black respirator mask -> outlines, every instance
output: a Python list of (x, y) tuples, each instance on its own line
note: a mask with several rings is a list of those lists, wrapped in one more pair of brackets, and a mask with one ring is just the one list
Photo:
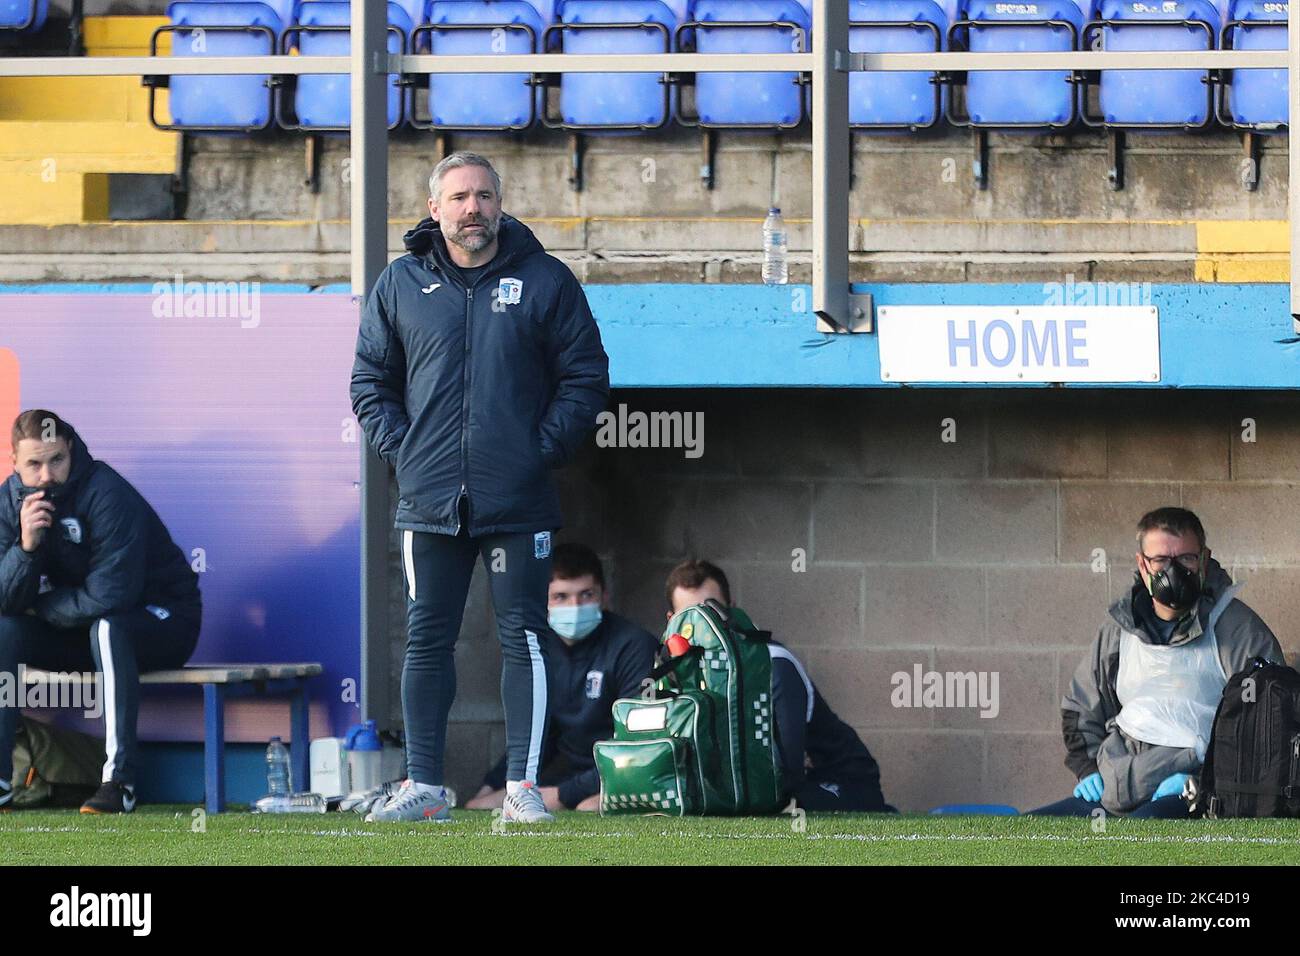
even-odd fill
[(1188, 570), (1178, 560), (1171, 560), (1166, 568), (1158, 572), (1153, 572), (1145, 583), (1154, 600), (1179, 612), (1184, 612), (1195, 606), (1202, 592), (1202, 578), (1200, 572)]

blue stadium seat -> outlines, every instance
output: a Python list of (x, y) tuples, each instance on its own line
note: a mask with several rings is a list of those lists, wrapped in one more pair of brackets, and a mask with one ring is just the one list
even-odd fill
[[(633, 131), (659, 128), (670, 118), (674, 92), (659, 73), (622, 74), (594, 73), (564, 73), (560, 86), (560, 121), (546, 124), (568, 129)], [(554, 34), (563, 34), (563, 51), (576, 54), (664, 53), (672, 51), (674, 34), (679, 21), (670, 8), (660, 0), (563, 0), (559, 10), (560, 23), (547, 28)], [(617, 28), (606, 24), (627, 24)]]
[[(936, 74), (923, 72), (855, 72), (849, 78), (850, 126), (855, 129), (924, 128), (936, 125), (942, 113), (942, 90)], [(946, 47), (947, 20), (941, 8), (931, 0), (851, 0), (849, 46), (851, 52), (921, 52), (942, 50)]]
[[(949, 118), (955, 125), (1004, 129), (1038, 129), (1061, 128), (1072, 125), (1078, 114), (1079, 92), (1070, 71), (970, 71), (965, 86), (965, 120), (950, 113)], [(1068, 51), (1078, 49), (1084, 26), (1084, 13), (1074, 0), (1027, 0), (1011, 3), (1000, 0), (964, 0), (960, 13), (961, 19), (950, 28), (950, 43), (978, 52)]]
[[(701, 53), (778, 53), (810, 51), (810, 18), (804, 7), (794, 0), (693, 0), (688, 15), (689, 28), (694, 35), (695, 49)], [(696, 120), (685, 119), (678, 110), (678, 119), (683, 125), (722, 128), (749, 128), (768, 129), (796, 127), (802, 121), (806, 102), (798, 72), (756, 73), (699, 73), (695, 80)], [(678, 27), (679, 36), (687, 32), (687, 24)]]
[[(1288, 124), (1288, 70), (1247, 69), (1227, 72), (1227, 83), (1221, 88), (1223, 97), (1219, 114), (1222, 124), (1271, 133)], [(1245, 50), (1287, 50), (1287, 3), (1283, 0), (1234, 0), (1221, 33), (1221, 47)]]
[[(304, 74), (296, 78), (293, 100), (295, 122), (288, 121), (280, 109), (277, 119), (282, 128), (315, 131), (347, 131), (350, 127), (351, 86), (349, 74)], [(351, 3), (346, 0), (307, 0), (298, 7), (298, 23), (283, 33), (282, 50), (295, 46), (301, 55), (323, 55), (346, 56), (350, 53)], [(402, 53), (413, 28), (407, 12), (394, 1), (387, 4), (388, 25), (387, 48), (389, 53)], [(387, 91), (387, 125), (392, 130), (403, 121), (403, 88), (397, 85), (397, 75), (390, 75)]]
[[(1207, 70), (1107, 70), (1101, 72), (1099, 99), (1101, 118), (1092, 124), (1113, 128), (1188, 129), (1205, 127), (1213, 120), (1213, 98)], [(1218, 10), (1207, 0), (1162, 0), (1159, 4), (1137, 0), (1100, 0), (1096, 22), (1088, 26), (1087, 37), (1100, 33), (1102, 49), (1109, 51), (1190, 51), (1215, 49), (1219, 28)]]
[[(429, 75), (429, 120), (412, 118), (413, 127), (455, 130), (522, 130), (532, 125), (539, 110), (543, 90), (531, 84), (531, 73)], [(533, 5), (523, 0), (433, 0), (428, 9), (428, 26), (415, 30), (418, 38), (428, 37), (433, 55), (508, 53), (523, 54), (540, 51), (546, 24)]]
[[(172, 32), (172, 56), (238, 56), (271, 55), (275, 50), (284, 23), (269, 5), (258, 2), (212, 2), (208, 0), (177, 0), (166, 8), (171, 25), (155, 31), (150, 47), (156, 51), (159, 34)], [(268, 128), (273, 120), (272, 92), (269, 74), (172, 76), (169, 83), (170, 125), (156, 122), (153, 105), (155, 87), (150, 85), (150, 121), (160, 128), (199, 132), (247, 132)]]
[[(257, 0), (274, 11), (281, 25), (281, 30), (287, 29), (294, 22), (296, 11), (302, 0)], [(233, 2), (248, 2), (248, 0), (188, 0), (188, 2), (227, 5)]]
[(0, 31), (11, 31), (24, 34), (34, 33), (42, 28), (48, 15), (48, 0), (0, 0)]

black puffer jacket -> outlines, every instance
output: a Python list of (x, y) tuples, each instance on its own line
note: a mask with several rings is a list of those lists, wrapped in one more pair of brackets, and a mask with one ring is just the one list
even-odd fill
[(469, 290), (449, 257), (439, 224), (428, 218), (404, 237), (408, 253), (386, 267), (363, 306), (351, 386), (352, 407), (372, 447), (396, 469), (400, 497), (394, 522), (398, 528), (445, 534), (459, 533), (458, 499), (468, 497), (469, 535), (560, 528), (559, 500), (549, 470), (571, 460), (609, 400), (608, 360), (582, 287), (568, 267), (547, 253), (526, 225), (507, 215), (501, 216), (498, 254)]
[[(0, 487), (0, 614), (13, 615), (33, 609), (36, 615), (54, 626), (68, 628), (86, 626), (107, 615), (154, 605), (197, 624), (202, 614), (197, 575), (155, 511), (133, 486), (106, 463), (93, 459), (76, 430), (71, 433), (71, 466), (68, 479), (56, 494), (53, 525), (45, 529), (40, 546), (30, 554), (22, 550), (20, 518), (22, 483), (15, 472)], [(45, 576), (52, 589), (40, 594), (40, 577)]]

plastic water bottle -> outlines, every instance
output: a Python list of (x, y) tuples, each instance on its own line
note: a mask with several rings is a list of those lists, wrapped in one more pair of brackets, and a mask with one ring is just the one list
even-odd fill
[(324, 797), (316, 793), (301, 793), (292, 795), (269, 795), (259, 799), (253, 806), (253, 813), (325, 813), (328, 808)]
[(764, 283), (770, 285), (784, 284), (788, 283), (787, 236), (780, 209), (776, 207), (771, 207), (763, 224), (763, 253), (762, 278)]
[(271, 737), (266, 753), (268, 796), (288, 798), (292, 792), (292, 785), (289, 752), (279, 736)]

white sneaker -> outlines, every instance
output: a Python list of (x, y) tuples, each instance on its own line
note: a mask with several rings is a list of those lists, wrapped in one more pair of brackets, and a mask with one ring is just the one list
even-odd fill
[(544, 799), (532, 781), (523, 781), (513, 788), (507, 783), (507, 794), (504, 800), (501, 819), (503, 823), (517, 822), (522, 823), (554, 823), (555, 817), (546, 809)]
[(370, 790), (363, 792), (353, 792), (339, 801), (338, 810), (344, 812), (350, 811), (364, 816), (366, 814), (383, 806), (397, 791), (404, 781), (393, 781), (384, 783)]
[(408, 778), (386, 802), (364, 816), (367, 822), (402, 821), (412, 822), (417, 821), (447, 822), (451, 819), (449, 802), (443, 787), (417, 784)]

